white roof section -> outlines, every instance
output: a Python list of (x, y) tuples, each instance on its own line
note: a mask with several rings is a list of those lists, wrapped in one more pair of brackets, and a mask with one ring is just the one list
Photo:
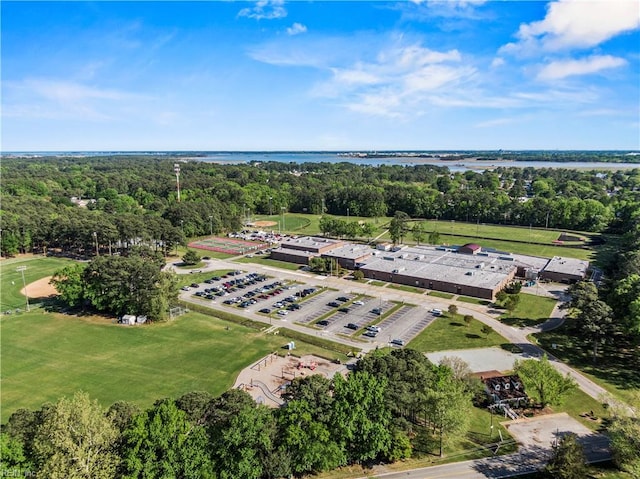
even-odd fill
[(351, 259), (357, 259), (367, 255), (373, 254), (376, 250), (366, 245), (348, 244), (347, 245), (335, 248), (322, 254), (324, 256), (336, 258)]
[(301, 257), (308, 258), (318, 256), (318, 253), (314, 251), (300, 250), (279, 247), (271, 249), (272, 253), (279, 253), (288, 255), (294, 257)]
[(578, 276), (582, 276), (584, 277), (589, 266), (589, 262), (584, 260), (554, 256), (548, 263), (544, 270), (544, 271), (548, 272), (573, 275)]
[(303, 248), (316, 249), (325, 247), (331, 245), (339, 245), (343, 244), (343, 241), (329, 238), (306, 236), (302, 236), (304, 237), (291, 238), (281, 241), (281, 246), (286, 248), (289, 244), (297, 248)]
[(452, 248), (439, 248), (414, 246), (395, 252), (388, 252), (376, 251), (373, 256), (363, 261), (362, 269), (415, 277), (418, 280), (440, 281), (476, 287), (493, 289), (501, 284), (517, 267), (515, 261), (507, 255), (492, 253), (477, 255), (458, 254)]

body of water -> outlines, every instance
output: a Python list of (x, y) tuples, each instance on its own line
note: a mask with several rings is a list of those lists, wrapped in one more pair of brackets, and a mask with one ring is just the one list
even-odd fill
[(317, 163), (321, 162), (336, 163), (346, 162), (355, 164), (375, 166), (384, 165), (429, 165), (447, 167), (450, 171), (485, 170), (499, 167), (536, 168), (599, 169), (615, 170), (640, 168), (640, 163), (584, 161), (564, 162), (552, 161), (477, 160), (471, 158), (461, 159), (444, 159), (435, 157), (401, 156), (359, 156), (355, 154), (346, 155), (335, 152), (183, 152), (179, 151), (163, 152), (142, 151), (138, 152), (112, 152), (88, 151), (86, 152), (6, 152), (1, 154), (6, 157), (26, 157), (30, 158), (63, 157), (138, 156), (170, 157), (183, 160), (207, 162), (225, 164), (239, 164), (253, 162), (266, 162), (273, 161), (287, 163)]

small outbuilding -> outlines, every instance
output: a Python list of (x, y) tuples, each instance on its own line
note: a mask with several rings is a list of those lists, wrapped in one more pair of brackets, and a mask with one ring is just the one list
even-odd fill
[(468, 243), (458, 248), (457, 252), (463, 254), (469, 254), (474, 255), (479, 253), (482, 249), (480, 245), (473, 243)]

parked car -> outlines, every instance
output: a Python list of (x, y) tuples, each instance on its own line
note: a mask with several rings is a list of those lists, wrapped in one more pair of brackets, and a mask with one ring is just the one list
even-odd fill
[(199, 286), (199, 284), (197, 283), (192, 283), (190, 286), (193, 288), (198, 288)]
[(380, 315), (382, 314), (382, 309), (380, 308), (375, 308), (371, 311), (373, 314)]
[(442, 310), (433, 308), (435, 309), (430, 310), (432, 311), (430, 312), (435, 316), (441, 316), (442, 314)]
[(373, 331), (366, 331), (363, 335), (368, 337), (375, 338), (377, 335), (377, 333)]
[(364, 305), (364, 302), (359, 300), (352, 302), (353, 305), (357, 305), (359, 306)]
[(378, 326), (368, 326), (366, 327), (367, 331), (368, 331), (377, 333), (381, 331), (381, 328)]
[(183, 291), (190, 291), (191, 288), (188, 286), (184, 286), (180, 289)]
[(343, 308), (339, 308), (338, 311), (343, 313), (347, 313), (349, 312), (349, 308), (345, 307), (341, 307)]
[(359, 329), (357, 324), (353, 323), (348, 323), (345, 327), (352, 330), (356, 330)]
[(285, 310), (281, 310), (276, 314), (283, 316), (287, 315), (288, 313), (289, 315), (289, 311)]
[(334, 301), (328, 303), (328, 306), (333, 307), (339, 307), (340, 305), (341, 304)]
[(405, 345), (405, 341), (401, 339), (393, 339), (391, 342), (392, 345), (400, 346), (404, 346)]
[(329, 325), (329, 321), (327, 320), (321, 320), (316, 323), (316, 324), (320, 326), (327, 326)]
[(341, 302), (347, 302), (349, 299), (347, 297), (341, 296), (342, 297), (338, 297), (337, 300)]

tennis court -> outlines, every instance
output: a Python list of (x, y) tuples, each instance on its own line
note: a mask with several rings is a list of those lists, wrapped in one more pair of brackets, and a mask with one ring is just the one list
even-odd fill
[(236, 239), (217, 237), (208, 238), (192, 242), (188, 244), (189, 247), (199, 249), (224, 253), (239, 255), (257, 251), (268, 247), (267, 243), (240, 240)]

